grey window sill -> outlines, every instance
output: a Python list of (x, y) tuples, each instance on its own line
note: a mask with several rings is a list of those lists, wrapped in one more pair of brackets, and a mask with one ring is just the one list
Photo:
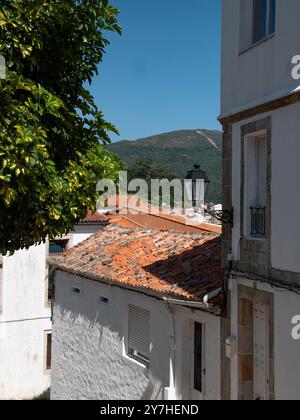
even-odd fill
[(251, 46), (246, 48), (241, 51), (240, 50), (239, 56), (240, 56), (257, 47), (262, 44), (263, 44), (267, 42), (275, 37), (275, 34), (272, 34), (268, 36), (257, 42), (258, 43), (251, 44)]
[(268, 239), (266, 237), (258, 236), (250, 236), (250, 235), (245, 238), (248, 241), (257, 241), (264, 242)]

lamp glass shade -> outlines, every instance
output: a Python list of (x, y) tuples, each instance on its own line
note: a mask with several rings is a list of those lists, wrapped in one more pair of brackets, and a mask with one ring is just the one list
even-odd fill
[(197, 202), (201, 201), (201, 197), (199, 196), (200, 192), (199, 194), (200, 189), (197, 187), (202, 183), (200, 182), (204, 182), (204, 198), (206, 196), (210, 182), (208, 177), (206, 171), (202, 170), (200, 166), (201, 165), (195, 164), (192, 170), (190, 170), (186, 176), (187, 185), (189, 189), (192, 189), (189, 192), (191, 196), (193, 204), (195, 207)]

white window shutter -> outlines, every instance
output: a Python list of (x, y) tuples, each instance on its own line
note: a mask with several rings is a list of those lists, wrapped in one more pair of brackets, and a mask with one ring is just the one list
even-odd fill
[(142, 355), (148, 359), (150, 358), (150, 312), (132, 305), (129, 305), (129, 339), (128, 341), (129, 349), (134, 351)]
[(265, 136), (263, 136), (256, 139), (256, 157), (257, 171), (256, 175), (257, 179), (257, 206), (266, 206), (267, 202), (267, 158), (268, 160), (267, 151), (267, 140)]

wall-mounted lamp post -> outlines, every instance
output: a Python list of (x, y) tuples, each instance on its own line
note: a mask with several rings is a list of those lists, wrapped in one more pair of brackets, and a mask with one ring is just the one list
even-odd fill
[[(185, 181), (186, 186), (188, 193), (192, 200), (193, 206), (196, 212), (202, 206), (204, 206), (205, 198), (207, 193), (210, 181), (207, 175), (206, 171), (201, 169), (200, 165), (195, 164), (192, 170), (190, 170), (186, 176)], [(229, 224), (233, 225), (233, 208), (225, 210), (205, 210), (209, 215), (220, 221), (224, 224)]]

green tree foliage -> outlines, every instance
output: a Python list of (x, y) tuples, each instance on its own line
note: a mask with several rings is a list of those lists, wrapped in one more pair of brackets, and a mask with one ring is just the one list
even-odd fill
[(128, 176), (129, 180), (138, 179), (144, 179), (151, 187), (151, 179), (167, 179), (171, 181), (178, 178), (178, 175), (166, 168), (156, 163), (151, 159), (140, 159), (132, 166), (128, 170)]
[[(158, 164), (151, 159), (144, 158), (137, 161), (133, 166), (129, 167), (128, 172), (128, 181), (136, 179), (141, 179), (145, 180), (148, 186), (148, 197), (144, 197), (149, 200), (148, 201), (161, 206), (162, 202), (161, 191), (158, 197), (152, 197), (151, 190), (151, 180), (156, 180), (154, 179), (162, 180), (166, 179), (170, 181), (178, 179), (178, 175), (163, 166)], [(170, 192), (170, 203), (172, 207), (176, 204), (174, 201), (174, 192), (172, 189)], [(180, 205), (183, 203), (177, 203)], [(140, 192), (143, 194), (143, 191)]]
[(0, 55), (5, 56), (7, 67), (6, 79), (0, 80), (0, 253), (13, 252), (18, 249), (25, 248), (69, 231), (79, 219), (85, 216), (87, 208), (96, 206), (96, 182), (103, 177), (115, 177), (119, 169), (119, 160), (103, 146), (109, 142), (109, 131), (117, 132), (112, 125), (106, 122), (86, 87), (92, 80), (109, 42), (102, 34), (106, 31), (121, 32), (117, 22), (118, 10), (111, 6), (107, 0), (11, 0), (1, 1), (0, 18)]

